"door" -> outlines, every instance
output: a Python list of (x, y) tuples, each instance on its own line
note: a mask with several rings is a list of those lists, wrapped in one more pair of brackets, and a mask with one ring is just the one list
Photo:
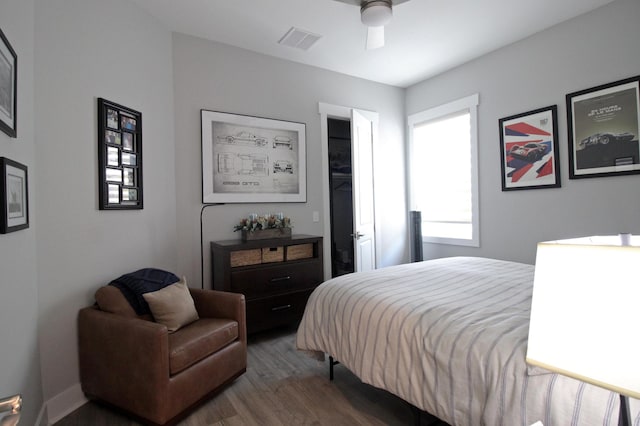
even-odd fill
[(373, 121), (369, 119), (362, 113), (351, 109), (351, 123), (353, 182), (353, 229), (355, 268), (356, 272), (375, 270), (376, 264), (375, 231), (374, 224), (374, 197), (373, 174)]

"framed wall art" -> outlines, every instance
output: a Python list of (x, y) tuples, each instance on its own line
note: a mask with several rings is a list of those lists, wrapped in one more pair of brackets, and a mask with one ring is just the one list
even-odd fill
[(17, 135), (17, 120), (16, 116), (17, 108), (17, 55), (0, 28), (0, 129), (9, 136), (15, 138)]
[(551, 106), (499, 119), (502, 183), (502, 191), (560, 187), (559, 158), (557, 122), (557, 105)]
[(220, 112), (201, 110), (202, 140), (202, 200), (204, 204), (215, 203), (306, 202), (306, 197), (306, 124), (300, 123)]
[(139, 112), (99, 97), (98, 102), (98, 163), (99, 185), (99, 210), (143, 209), (142, 142), (142, 116)]
[(640, 130), (640, 117), (639, 92), (640, 76), (637, 76), (573, 93), (566, 95), (568, 127), (570, 174), (571, 179), (606, 176), (636, 174), (640, 173), (640, 145), (638, 141)]
[(28, 204), (28, 186), (27, 167), (19, 163), (4, 157), (0, 157), (0, 196), (2, 200), (2, 211), (0, 217), (0, 233), (4, 234), (24, 229), (29, 227)]

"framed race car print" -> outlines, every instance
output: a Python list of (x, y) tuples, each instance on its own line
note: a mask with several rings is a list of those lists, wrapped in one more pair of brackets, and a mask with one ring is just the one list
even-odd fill
[(502, 191), (560, 187), (559, 158), (557, 123), (557, 105), (551, 106), (499, 119), (501, 160), (502, 186)]
[(202, 138), (202, 204), (217, 203), (306, 202), (306, 186), (305, 141), (306, 125), (301, 123), (221, 112), (201, 110)]
[(617, 175), (640, 174), (640, 145), (638, 139), (640, 131), (640, 117), (639, 90), (640, 76), (637, 76), (573, 93), (566, 95), (569, 149), (570, 179)]

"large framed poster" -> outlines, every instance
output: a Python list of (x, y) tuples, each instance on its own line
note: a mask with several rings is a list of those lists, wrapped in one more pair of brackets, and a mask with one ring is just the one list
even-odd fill
[(502, 191), (556, 187), (561, 187), (559, 168), (559, 157), (557, 123), (557, 105), (543, 108), (499, 119), (502, 181)]
[(214, 203), (306, 202), (306, 178), (305, 147), (306, 127), (304, 123), (293, 122), (213, 111), (201, 110), (202, 140), (202, 200), (203, 204)]
[(569, 175), (571, 179), (640, 173), (640, 146), (638, 142), (638, 136), (640, 132), (639, 76), (595, 87), (566, 95), (568, 123), (569, 154), (570, 166)]

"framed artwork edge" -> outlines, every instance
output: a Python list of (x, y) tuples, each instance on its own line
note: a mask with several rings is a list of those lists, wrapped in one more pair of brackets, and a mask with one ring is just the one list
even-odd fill
[[(559, 151), (557, 109), (557, 105), (550, 105), (548, 106), (501, 118), (498, 120), (500, 135), (500, 152), (501, 156), (500, 160), (501, 168), (501, 183), (503, 192), (536, 189), (557, 188), (561, 188), (561, 181)], [(552, 122), (550, 135), (553, 139), (551, 142), (551, 148), (553, 156), (552, 162), (554, 170), (553, 169), (554, 182), (547, 184), (536, 184), (516, 186), (508, 186), (507, 177), (507, 157), (509, 153), (506, 152), (505, 130), (504, 124), (510, 121), (520, 118), (524, 118), (541, 114), (546, 112), (550, 113)]]
[(0, 49), (6, 49), (8, 53), (13, 61), (13, 64), (10, 64), (13, 68), (12, 72), (13, 76), (10, 83), (12, 86), (9, 91), (13, 98), (10, 100), (11, 116), (6, 118), (11, 122), (7, 123), (4, 118), (7, 114), (0, 109), (0, 129), (10, 137), (15, 139), (17, 136), (17, 59), (17, 55), (1, 28), (0, 31), (0, 42), (1, 44)]
[[(13, 232), (24, 229), (29, 228), (29, 209), (28, 186), (28, 170), (27, 166), (5, 157), (0, 157), (0, 196), (2, 199), (2, 210), (0, 213), (0, 234), (4, 234)], [(10, 191), (9, 186), (11, 185), (8, 178), (8, 168), (18, 169), (20, 173), (13, 177), (24, 181), (18, 183), (17, 187), (15, 180), (13, 184), (14, 188), (20, 197), (19, 203), (13, 203), (18, 209), (17, 211), (22, 213), (22, 215), (14, 218), (10, 217), (10, 211), (12, 207), (9, 198)], [(17, 218), (23, 216), (23, 220)]]
[[(202, 204), (247, 203), (306, 203), (306, 123), (241, 114), (201, 109), (201, 154)], [(276, 181), (282, 181), (284, 190), (280, 192), (268, 188), (277, 187)], [(224, 184), (229, 184), (229, 191), (216, 190)], [(251, 192), (251, 188), (260, 188), (264, 185), (265, 189)], [(216, 134), (221, 129), (228, 129), (227, 133)], [(287, 185), (293, 186), (294, 190), (286, 190)], [(233, 190), (247, 186), (248, 190)]]
[[(640, 173), (640, 144), (639, 140), (640, 126), (640, 75), (638, 75), (569, 93), (565, 97), (566, 104), (569, 170), (569, 179), (573, 180), (589, 178), (634, 175)], [(630, 164), (602, 166), (584, 169), (592, 171), (577, 173), (578, 151), (584, 151), (605, 142), (598, 142), (598, 135), (602, 135), (602, 132), (595, 133), (586, 138), (576, 138), (577, 129), (574, 103), (594, 100), (604, 96), (599, 94), (609, 90), (611, 97), (619, 96), (625, 86), (635, 92), (635, 122), (634, 133), (635, 139), (629, 140), (639, 148), (634, 150), (635, 157)], [(594, 109), (592, 113), (597, 114), (599, 110)], [(616, 93), (615, 88), (621, 89)], [(618, 136), (626, 132), (619, 132)], [(590, 98), (585, 96), (592, 94)]]

